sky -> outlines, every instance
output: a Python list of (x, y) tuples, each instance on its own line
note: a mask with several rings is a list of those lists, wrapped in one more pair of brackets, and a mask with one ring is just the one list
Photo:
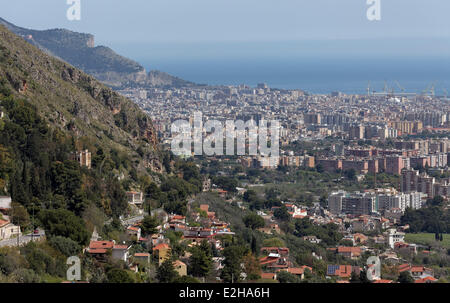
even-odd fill
[(81, 21), (68, 21), (66, 17), (67, 5), (66, 0), (0, 0), (1, 7), (0, 16), (18, 25), (29, 28), (44, 29), (59, 27), (96, 34), (98, 41), (113, 43), (145, 42), (152, 43), (182, 42), (279, 41), (351, 39), (450, 37), (450, 20), (447, 15), (450, 10), (450, 1), (440, 0), (381, 0), (381, 21), (368, 21), (366, 17), (367, 4), (365, 0), (127, 0), (81, 0)]
[(193, 77), (182, 73), (201, 62), (206, 66), (220, 60), (224, 61), (215, 67), (221, 69), (233, 63), (237, 66), (234, 70), (235, 75), (239, 72), (237, 67), (245, 61), (255, 74), (264, 60), (275, 62), (280, 66), (289, 67), (289, 61), (298, 58), (324, 58), (330, 62), (354, 58), (368, 61), (372, 57), (402, 58), (403, 67), (411, 64), (418, 58), (432, 58), (437, 64), (432, 66), (442, 66), (435, 58), (450, 59), (450, 0), (381, 0), (381, 21), (371, 21), (367, 19), (368, 0), (81, 0), (81, 21), (67, 21), (66, 13), (69, 7), (66, 0), (0, 0), (0, 16), (18, 26), (35, 29), (65, 28), (95, 35), (96, 45), (106, 45), (123, 55), (134, 59), (148, 69), (155, 68), (175, 73), (181, 76)]

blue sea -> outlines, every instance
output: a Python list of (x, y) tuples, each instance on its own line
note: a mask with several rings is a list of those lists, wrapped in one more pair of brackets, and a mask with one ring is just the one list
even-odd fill
[(340, 91), (346, 93), (366, 93), (369, 81), (372, 91), (384, 91), (385, 82), (390, 90), (420, 93), (434, 85), (437, 95), (444, 95), (444, 89), (450, 92), (450, 41), (443, 39), (412, 39), (400, 40), (392, 40), (310, 41), (270, 43), (183, 43), (117, 46), (120, 52), (136, 60), (148, 70), (159, 70), (195, 83), (214, 85), (238, 85), (243, 84), (255, 86), (259, 83), (267, 83), (271, 88), (290, 89), (302, 89), (312, 93), (329, 93), (333, 91)]
[(312, 93), (329, 93), (333, 91), (340, 91), (346, 93), (366, 93), (370, 81), (371, 91), (383, 91), (386, 82), (387, 87), (399, 92), (403, 89), (408, 92), (414, 92), (419, 93), (435, 84), (436, 94), (444, 94), (444, 88), (450, 92), (450, 61), (442, 59), (421, 59), (413, 60), (391, 59), (349, 59), (341, 60), (313, 59), (305, 60), (293, 59), (237, 60), (225, 60), (221, 59), (213, 60), (195, 60), (160, 62), (148, 65), (146, 69), (157, 69), (190, 81), (197, 83), (215, 85), (233, 85), (246, 84), (254, 87), (259, 83), (267, 83), (271, 88), (290, 89), (302, 89)]

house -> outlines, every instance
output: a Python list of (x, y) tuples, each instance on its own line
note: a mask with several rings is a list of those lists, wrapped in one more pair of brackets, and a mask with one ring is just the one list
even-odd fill
[(206, 212), (206, 214), (209, 210), (209, 205), (205, 204), (201, 204), (199, 208), (201, 209), (199, 210)]
[(186, 276), (187, 274), (187, 267), (185, 263), (179, 260), (176, 260), (173, 264), (175, 271), (181, 276)]
[(351, 277), (352, 272), (356, 273), (358, 275), (360, 274), (361, 268), (357, 266), (345, 265), (328, 265), (327, 268), (327, 276), (332, 277), (337, 277), (343, 279), (347, 279)]
[(285, 271), (297, 276), (301, 280), (305, 279), (304, 278), (305, 270), (310, 270), (308, 271), (312, 272), (312, 268), (307, 266), (303, 266), (299, 267), (291, 267), (286, 269), (282, 269), (278, 271)]
[(12, 201), (11, 197), (7, 196), (0, 196), (0, 210), (7, 210), (11, 209), (11, 205)]
[(289, 248), (285, 247), (263, 247), (259, 250), (264, 254), (276, 254), (280, 256), (289, 256)]
[(11, 238), (15, 236), (21, 235), (21, 233), (20, 226), (17, 226), (6, 220), (0, 219), (0, 240), (10, 239)]
[(112, 249), (112, 258), (116, 260), (121, 260), (127, 263), (129, 255), (129, 251), (130, 247), (126, 245), (114, 245)]
[(153, 248), (153, 255), (158, 261), (159, 265), (161, 265), (165, 260), (169, 259), (170, 255), (170, 249), (169, 245), (165, 243), (161, 243), (154, 247)]
[(399, 272), (400, 273), (406, 271), (408, 271), (415, 280), (423, 280), (423, 282), (417, 282), (420, 283), (427, 283), (435, 281), (429, 277), (434, 278), (433, 276), (434, 274), (432, 269), (424, 267), (425, 266), (412, 266), (409, 264), (402, 264), (397, 267)]
[(416, 280), (415, 281), (414, 283), (433, 283), (438, 281), (439, 280), (435, 278), (430, 276), (427, 276), (427, 277)]
[(111, 253), (112, 249), (115, 245), (115, 241), (91, 241), (88, 248), (86, 250), (87, 254), (88, 253), (97, 259), (104, 260), (109, 253)]
[(129, 192), (126, 192), (127, 200), (129, 204), (138, 205), (142, 205), (144, 202), (144, 196), (142, 192), (131, 191), (127, 191)]
[(340, 246), (336, 248), (328, 248), (328, 250), (333, 251), (334, 251), (339, 255), (343, 256), (347, 258), (356, 259), (360, 257), (361, 253), (361, 248), (359, 247), (352, 247)]
[(259, 263), (260, 261), (260, 265), (268, 269), (275, 270), (283, 269), (287, 269), (292, 266), (291, 265), (292, 262), (288, 261), (286, 257), (282, 257), (278, 254), (269, 254), (268, 256), (260, 258)]
[(368, 237), (363, 234), (359, 233), (355, 233), (357, 234), (353, 234), (354, 243), (357, 244), (363, 244), (367, 243), (368, 239)]
[(395, 229), (389, 229), (386, 234), (386, 240), (388, 245), (392, 248), (394, 248), (396, 243), (403, 242), (404, 242), (405, 233), (401, 232), (399, 232)]
[(378, 280), (373, 281), (373, 283), (380, 284), (388, 284), (393, 283), (393, 280), (380, 279)]
[(169, 223), (173, 224), (178, 223), (182, 224), (186, 224), (186, 218), (185, 216), (177, 215), (173, 215), (169, 216)]
[(148, 253), (135, 253), (134, 256), (135, 261), (139, 261), (145, 263), (149, 263), (150, 261), (150, 254)]
[(127, 229), (127, 234), (130, 236), (136, 236), (137, 241), (138, 240), (141, 239), (141, 228), (137, 226), (129, 226)]
[(278, 224), (270, 224), (268, 227), (260, 228), (257, 230), (259, 231), (266, 234), (279, 234), (281, 233), (281, 229), (279, 228)]
[(319, 244), (322, 240), (317, 238), (316, 236), (304, 236), (303, 239), (305, 241), (307, 241), (314, 244)]
[(275, 273), (261, 273), (261, 279), (274, 280), (278, 279), (277, 278), (277, 274)]
[(76, 161), (83, 167), (83, 166), (89, 168), (87, 169), (91, 169), (91, 152), (87, 151), (89, 150), (85, 150), (83, 151), (71, 153), (71, 160)]

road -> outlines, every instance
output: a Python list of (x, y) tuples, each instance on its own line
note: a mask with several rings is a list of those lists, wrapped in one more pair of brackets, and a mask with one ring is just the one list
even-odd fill
[(9, 246), (13, 247), (20, 246), (24, 245), (30, 242), (34, 239), (34, 241), (38, 241), (42, 239), (41, 238), (45, 237), (45, 231), (39, 229), (39, 233), (35, 234), (31, 233), (25, 235), (21, 235), (21, 236), (17, 238), (8, 239), (0, 241), (0, 247), (4, 247)]

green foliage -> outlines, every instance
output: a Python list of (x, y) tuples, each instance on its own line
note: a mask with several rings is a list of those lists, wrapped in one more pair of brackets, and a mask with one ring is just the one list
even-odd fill
[(414, 283), (414, 280), (409, 271), (405, 271), (401, 272), (398, 278), (398, 282), (401, 283)]
[(430, 206), (422, 209), (414, 210), (408, 208), (401, 219), (401, 224), (410, 224), (409, 232), (414, 233), (422, 232), (431, 233), (450, 233), (450, 210), (444, 210), (437, 206)]
[(156, 277), (159, 281), (161, 283), (171, 283), (180, 276), (178, 274), (175, 270), (173, 263), (171, 259), (167, 259), (158, 267)]
[(221, 273), (221, 277), (225, 283), (229, 283), (233, 282), (236, 283), (241, 280), (241, 275), (242, 271), (241, 264), (242, 259), (248, 250), (245, 247), (234, 245), (233, 246), (229, 246), (224, 249), (223, 254), (225, 259), (223, 263), (224, 263), (224, 267)]
[(30, 217), (25, 207), (24, 207), (18, 203), (14, 202), (12, 204), (12, 208), (11, 212), (12, 216), (12, 220), (13, 224), (19, 225), (23, 228), (28, 228), (31, 222)]
[(295, 222), (295, 229), (294, 234), (299, 237), (308, 236), (315, 236), (323, 241), (326, 245), (330, 246), (334, 246), (341, 240), (343, 236), (338, 230), (338, 226), (332, 223), (325, 225), (316, 225), (312, 224), (308, 218), (304, 218), (302, 219), (297, 219)]
[(266, 247), (285, 247), (285, 244), (283, 240), (279, 238), (268, 238), (270, 239), (265, 239), (263, 242), (263, 246)]
[(286, 271), (281, 271), (277, 273), (277, 280), (281, 283), (299, 283), (300, 281), (298, 277), (297, 276)]
[(26, 261), (28, 262), (29, 268), (39, 275), (48, 274), (53, 276), (64, 277), (66, 273), (66, 269), (65, 258), (58, 257), (52, 254), (45, 246), (39, 245), (33, 242), (29, 242), (25, 247), (21, 248), (21, 254), (25, 256)]
[(282, 205), (282, 206), (276, 209), (275, 209), (274, 213), (274, 217), (282, 221), (289, 221), (291, 217), (291, 215), (289, 214), (287, 209), (286, 206)]
[(111, 268), (107, 273), (107, 279), (108, 283), (133, 283), (136, 281), (135, 280), (128, 271), (118, 268)]
[(261, 228), (265, 226), (265, 222), (263, 218), (260, 216), (254, 213), (249, 213), (251, 214), (246, 215), (243, 220), (247, 228), (256, 229)]
[(20, 268), (18, 269), (12, 273), (12, 279), (17, 282), (20, 283), (39, 283), (41, 282), (41, 278), (34, 270), (25, 268)]
[(221, 176), (217, 177), (213, 177), (211, 181), (212, 181), (212, 183), (225, 190), (229, 192), (231, 192), (236, 193), (237, 191), (236, 186), (237, 188), (239, 184), (238, 181), (234, 178), (227, 177)]
[(60, 236), (55, 236), (57, 237), (51, 237), (48, 241), (50, 245), (56, 249), (64, 255), (68, 257), (77, 255), (81, 252), (81, 248), (79, 244), (71, 239), (69, 238), (64, 237)]
[(49, 236), (60, 236), (72, 239), (74, 241), (80, 245), (84, 246), (84, 245), (88, 244), (89, 238), (89, 234), (82, 219), (76, 216), (70, 211), (59, 209), (61, 210), (45, 210), (40, 212), (39, 217), (42, 225), (45, 229)]
[(189, 259), (188, 268), (188, 273), (196, 277), (204, 277), (208, 275), (212, 268), (213, 263), (212, 258), (212, 253), (210, 245), (207, 241), (203, 241), (200, 246), (194, 246), (191, 250), (191, 255)]
[(199, 283), (201, 282), (197, 279), (193, 277), (189, 276), (181, 276), (176, 278), (171, 282), (174, 283), (183, 284), (190, 283), (188, 284), (195, 283)]
[(264, 206), (264, 202), (257, 194), (257, 193), (253, 190), (250, 189), (246, 191), (243, 196), (244, 201), (248, 202), (250, 205), (250, 209), (254, 210), (258, 210), (263, 208)]
[(143, 220), (142, 219), (141, 227), (142, 231), (145, 235), (149, 235), (157, 233), (157, 229), (155, 228), (159, 225), (159, 221), (156, 217), (150, 216), (145, 216)]

